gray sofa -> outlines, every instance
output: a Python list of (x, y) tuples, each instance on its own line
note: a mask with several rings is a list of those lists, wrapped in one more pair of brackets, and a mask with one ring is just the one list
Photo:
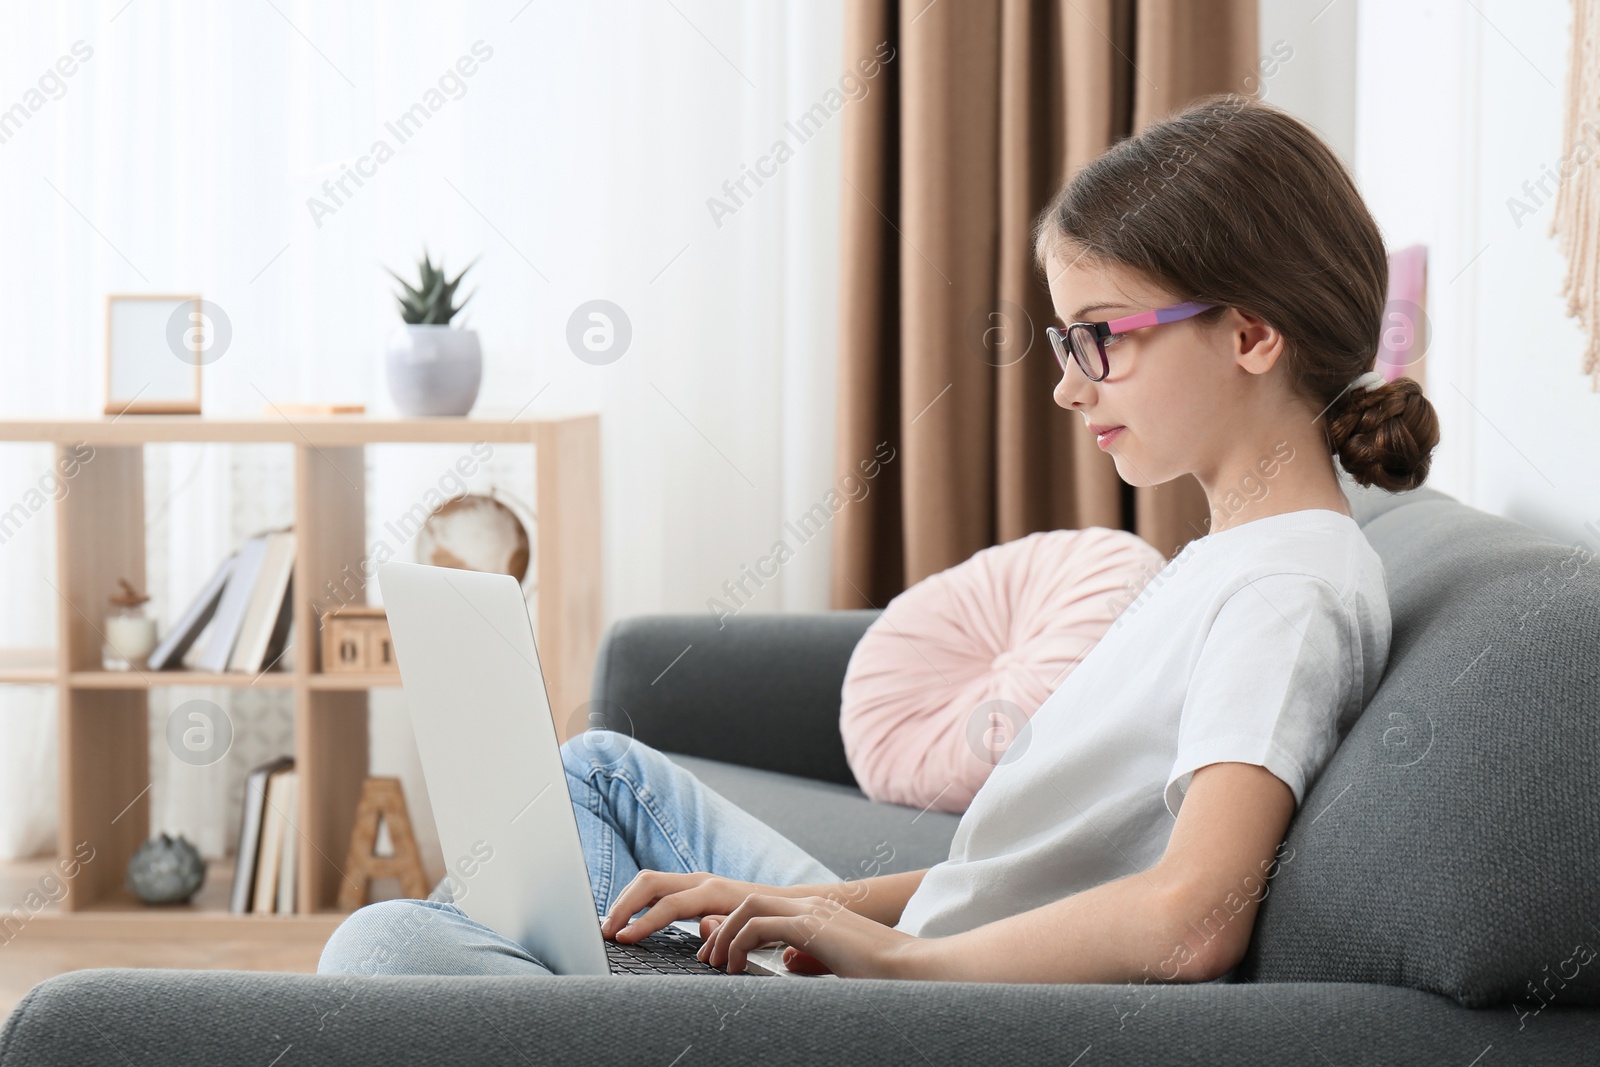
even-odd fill
[[(1245, 961), (1222, 981), (1200, 984), (1039, 985), (705, 977), (369, 978), (228, 972), (98, 969), (57, 976), (33, 988), (0, 1032), (0, 1067), (64, 1064), (370, 1064), (451, 1062), (509, 1064), (907, 1063), (1256, 1064), (1595, 1064), (1600, 1048), (1600, 813), (1590, 769), (1600, 765), (1600, 570), (1584, 546), (1562, 544), (1426, 489), (1400, 495), (1350, 488), (1357, 515), (1386, 564), (1395, 630), (1390, 664), (1379, 690), (1297, 812)], [(895, 849), (890, 871), (924, 867), (944, 859), (957, 818), (868, 802), (854, 785), (836, 728), (840, 683), (853, 646), (876, 612), (737, 616), (720, 629), (704, 614), (622, 620), (605, 635), (592, 693), (606, 724), (671, 753), (721, 791), (790, 836), (843, 876), (884, 841)]]

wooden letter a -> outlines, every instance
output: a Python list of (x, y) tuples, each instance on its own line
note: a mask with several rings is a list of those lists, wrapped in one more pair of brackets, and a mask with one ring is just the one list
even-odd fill
[[(337, 903), (341, 910), (352, 911), (366, 903), (371, 878), (399, 877), (405, 897), (416, 899), (427, 898), (429, 888), (411, 826), (400, 780), (396, 777), (368, 777), (364, 781), (351, 835), (349, 851)], [(387, 822), (394, 854), (388, 856), (374, 855), (380, 816)]]

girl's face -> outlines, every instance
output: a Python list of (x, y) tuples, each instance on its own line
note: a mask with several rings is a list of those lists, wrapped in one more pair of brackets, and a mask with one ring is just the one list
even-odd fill
[[(1081, 416), (1093, 430), (1121, 427), (1114, 435), (1097, 437), (1099, 445), (1112, 455), (1120, 476), (1133, 486), (1161, 484), (1185, 474), (1195, 474), (1209, 490), (1232, 459), (1229, 448), (1243, 436), (1245, 379), (1254, 378), (1234, 355), (1236, 343), (1232, 327), (1243, 321), (1231, 308), (1219, 324), (1206, 325), (1194, 318), (1131, 331), (1105, 340), (1109, 374), (1099, 382), (1091, 381), (1072, 360), (1053, 393), (1058, 405)], [(1154, 286), (1136, 272), (1119, 265), (1053, 256), (1048, 263), (1051, 295), (1060, 326), (1077, 321), (1102, 321), (1177, 303), (1184, 298)]]

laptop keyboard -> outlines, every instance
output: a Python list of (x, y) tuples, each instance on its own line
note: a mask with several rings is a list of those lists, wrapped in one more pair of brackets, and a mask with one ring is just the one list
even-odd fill
[(638, 942), (623, 944), (608, 939), (604, 941), (611, 972), (615, 974), (676, 974), (738, 976), (757, 976), (747, 970), (735, 975), (697, 959), (696, 954), (702, 944), (701, 940), (673, 926), (669, 925)]

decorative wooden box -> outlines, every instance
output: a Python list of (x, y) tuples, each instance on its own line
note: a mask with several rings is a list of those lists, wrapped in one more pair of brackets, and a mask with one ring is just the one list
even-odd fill
[(321, 626), (322, 648), (322, 670), (326, 673), (358, 673), (397, 672), (386, 614), (382, 607), (356, 606), (347, 605), (323, 616)]

